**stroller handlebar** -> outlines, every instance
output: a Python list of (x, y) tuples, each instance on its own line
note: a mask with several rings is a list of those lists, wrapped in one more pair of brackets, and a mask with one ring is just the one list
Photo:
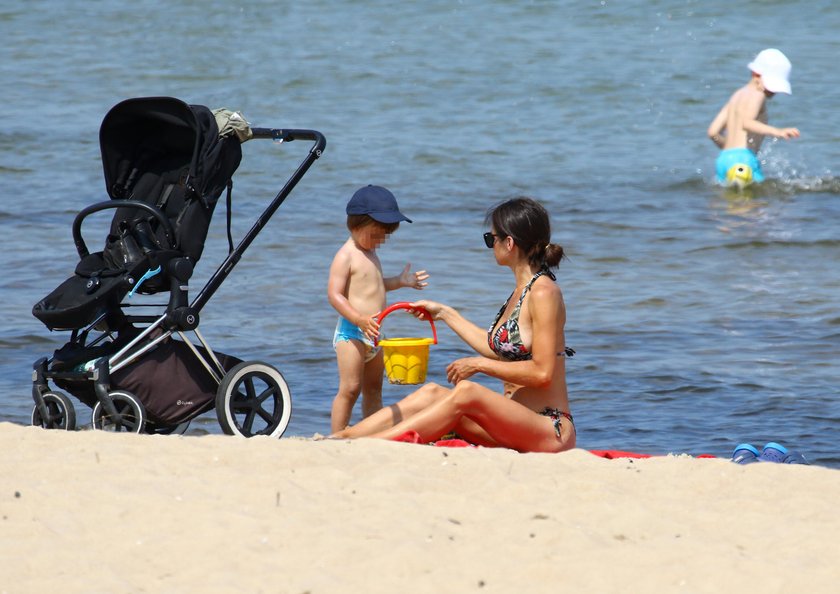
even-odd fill
[(285, 129), (252, 127), (252, 138), (259, 139), (270, 139), (276, 142), (286, 142), (296, 140), (308, 140), (314, 143), (301, 163), (282, 188), (258, 218), (251, 228), (242, 238), (236, 247), (220, 265), (194, 299), (190, 305), (195, 311), (200, 311), (204, 305), (212, 296), (240, 259), (242, 255), (257, 235), (265, 226), (279, 206), (283, 203), (289, 194), (315, 161), (321, 157), (326, 145), (326, 140), (323, 134), (315, 130), (301, 129)]
[(171, 223), (161, 210), (151, 205), (139, 201), (131, 200), (110, 200), (106, 202), (100, 202), (89, 206), (81, 210), (74, 219), (72, 230), (73, 239), (77, 249), (80, 259), (82, 259), (89, 255), (89, 251), (85, 243), (81, 233), (81, 229), (82, 223), (87, 216), (100, 211), (110, 209), (116, 209), (122, 207), (134, 208), (147, 211), (155, 217), (161, 225), (165, 235), (169, 241), (170, 245), (174, 245), (175, 235)]
[(324, 149), (326, 145), (325, 137), (319, 132), (314, 130), (300, 129), (289, 129), (267, 128), (253, 127), (252, 131), (254, 139), (271, 139), (280, 142), (290, 142), (296, 140), (308, 140), (316, 143), (312, 150), (320, 154)]

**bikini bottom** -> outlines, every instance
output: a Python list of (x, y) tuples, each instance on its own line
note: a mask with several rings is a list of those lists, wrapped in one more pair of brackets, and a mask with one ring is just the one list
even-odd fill
[(551, 418), (555, 429), (556, 436), (559, 438), (561, 434), (560, 430), (562, 421), (565, 417), (574, 427), (574, 419), (570, 413), (554, 408), (547, 407), (542, 411), (537, 414)]

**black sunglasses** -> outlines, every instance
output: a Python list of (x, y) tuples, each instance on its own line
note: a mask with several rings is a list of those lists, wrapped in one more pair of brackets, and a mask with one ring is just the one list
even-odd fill
[(491, 232), (487, 232), (483, 234), (484, 242), (487, 248), (492, 249), (494, 246), (496, 238), (501, 236), (496, 235)]

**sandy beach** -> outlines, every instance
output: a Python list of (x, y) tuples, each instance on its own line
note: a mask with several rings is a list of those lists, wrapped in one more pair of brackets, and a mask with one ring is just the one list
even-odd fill
[(839, 514), (840, 471), (820, 467), (771, 464), (738, 466), (726, 460), (670, 456), (636, 460), (605, 460), (580, 449), (556, 455), (518, 453), (501, 449), (445, 448), (374, 440), (244, 439), (222, 436), (143, 436), (85, 431), (67, 433), (0, 423), (0, 522), (0, 592), (190, 592), (285, 593), (394, 592), (836, 592), (840, 578)]

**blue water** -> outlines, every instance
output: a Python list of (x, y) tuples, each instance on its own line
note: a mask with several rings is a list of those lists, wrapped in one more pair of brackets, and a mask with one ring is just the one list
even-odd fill
[[(729, 455), (736, 443), (779, 441), (817, 463), (839, 468), (840, 274), (837, 270), (840, 208), (840, 93), (833, 74), (840, 51), (840, 8), (833, 2), (774, 1), (504, 2), (241, 2), (40, 0), (0, 9), (4, 119), (0, 130), (1, 238), (0, 421), (29, 423), (31, 364), (65, 343), (66, 335), (48, 332), (30, 313), (32, 305), (72, 273), (76, 258), (69, 227), (76, 211), (105, 197), (97, 133), (106, 110), (127, 97), (169, 95), (194, 103), (241, 110), (255, 126), (316, 128), (328, 138), (327, 150), (284, 204), (204, 311), (201, 330), (216, 350), (276, 364), (291, 385), (294, 407), (289, 436), (328, 432), (329, 405), (338, 383), (331, 340), (335, 317), (324, 295), (330, 258), (345, 237), (344, 204), (359, 185), (377, 183), (391, 187), (414, 224), (404, 225), (379, 252), (387, 273), (396, 273), (407, 260), (433, 274), (425, 297), (448, 302), (481, 325), (487, 324), (511, 288), (510, 272), (495, 265), (480, 238), (486, 207), (510, 195), (527, 194), (544, 201), (553, 216), (554, 238), (570, 255), (558, 274), (568, 308), (567, 341), (578, 353), (568, 364), (570, 392), (581, 447)], [(705, 137), (706, 126), (732, 91), (748, 80), (747, 62), (763, 47), (780, 47), (793, 62), (793, 95), (775, 97), (769, 105), (770, 123), (801, 128), (800, 140), (767, 142), (763, 154), (768, 182), (750, 197), (728, 194), (712, 183), (715, 148)], [(235, 179), (233, 234), (240, 238), (304, 156), (309, 145), (244, 144), (244, 160)], [(225, 255), (224, 216), (216, 216), (193, 286), (202, 285)], [(451, 331), (442, 328), (430, 361), (430, 380), (443, 382), (446, 362), (468, 353)], [(213, 413), (193, 421), (191, 432), (220, 432)], [(385, 384), (386, 403), (407, 394), (408, 388)], [(391, 300), (410, 300), (420, 295), (404, 289)]]

